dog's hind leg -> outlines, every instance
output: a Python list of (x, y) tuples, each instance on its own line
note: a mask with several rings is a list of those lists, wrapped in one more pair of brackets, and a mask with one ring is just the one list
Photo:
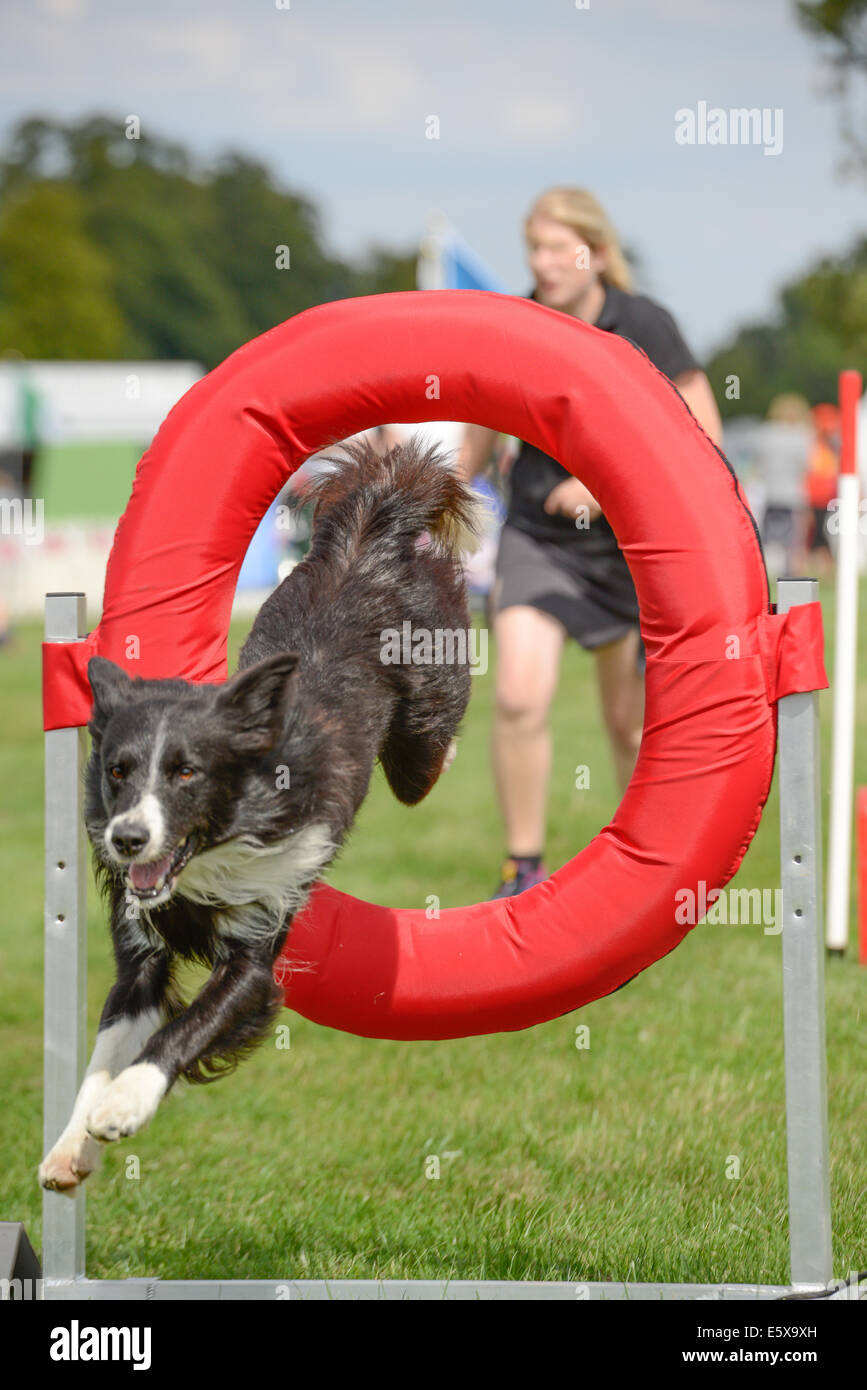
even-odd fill
[(400, 701), (379, 756), (384, 772), (394, 794), (403, 804), (414, 805), (423, 799), (454, 760), (457, 748), (455, 735), (469, 696), (469, 677), (458, 691), (450, 691), (445, 695), (435, 690), (424, 691)]
[(442, 740), (418, 735), (407, 735), (393, 730), (380, 754), (380, 761), (394, 795), (404, 804), (415, 805), (427, 796), (445, 769), (453, 739), (447, 739), (444, 747)]

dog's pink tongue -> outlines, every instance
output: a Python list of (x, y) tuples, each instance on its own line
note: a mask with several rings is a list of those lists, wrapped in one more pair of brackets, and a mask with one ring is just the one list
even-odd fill
[(141, 891), (152, 889), (158, 885), (168, 872), (173, 857), (169, 855), (158, 861), (147, 863), (135, 863), (131, 865), (129, 871), (130, 881), (134, 889)]

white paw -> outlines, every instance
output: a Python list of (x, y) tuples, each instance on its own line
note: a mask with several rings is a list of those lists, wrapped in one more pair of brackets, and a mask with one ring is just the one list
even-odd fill
[(454, 761), (457, 753), (457, 741), (453, 737), (449, 744), (444, 757), (441, 773), (446, 772), (450, 767)]
[(127, 1068), (107, 1086), (88, 1116), (86, 1129), (97, 1139), (108, 1142), (134, 1134), (152, 1119), (167, 1088), (167, 1078), (160, 1068), (151, 1063), (138, 1063)]
[(39, 1182), (44, 1188), (74, 1197), (87, 1176), (99, 1168), (102, 1155), (101, 1145), (88, 1134), (76, 1136), (63, 1136), (45, 1158), (38, 1169)]

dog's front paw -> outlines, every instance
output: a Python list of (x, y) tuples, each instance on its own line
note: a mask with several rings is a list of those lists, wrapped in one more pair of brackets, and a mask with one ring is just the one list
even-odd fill
[(167, 1089), (167, 1078), (157, 1065), (148, 1062), (135, 1064), (125, 1069), (109, 1084), (88, 1116), (87, 1131), (96, 1139), (109, 1142), (134, 1134), (150, 1121)]
[(44, 1159), (38, 1170), (39, 1183), (45, 1188), (74, 1198), (87, 1176), (98, 1169), (101, 1163), (102, 1149), (100, 1144), (88, 1134), (61, 1139)]
[(441, 774), (447, 772), (454, 761), (457, 754), (457, 743), (456, 739), (452, 738), (447, 748), (445, 753), (441, 770)]

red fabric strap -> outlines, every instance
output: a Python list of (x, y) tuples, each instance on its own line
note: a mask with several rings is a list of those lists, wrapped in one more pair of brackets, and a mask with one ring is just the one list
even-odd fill
[(824, 639), (821, 603), (816, 601), (790, 608), (785, 614), (769, 613), (758, 620), (758, 639), (766, 678), (769, 700), (773, 703), (790, 694), (828, 689), (829, 683), (824, 664)]
[(87, 677), (87, 663), (96, 652), (97, 633), (91, 633), (81, 642), (46, 642), (42, 643), (43, 663), (43, 726), (46, 731), (61, 728), (86, 726), (90, 717), (92, 697)]

